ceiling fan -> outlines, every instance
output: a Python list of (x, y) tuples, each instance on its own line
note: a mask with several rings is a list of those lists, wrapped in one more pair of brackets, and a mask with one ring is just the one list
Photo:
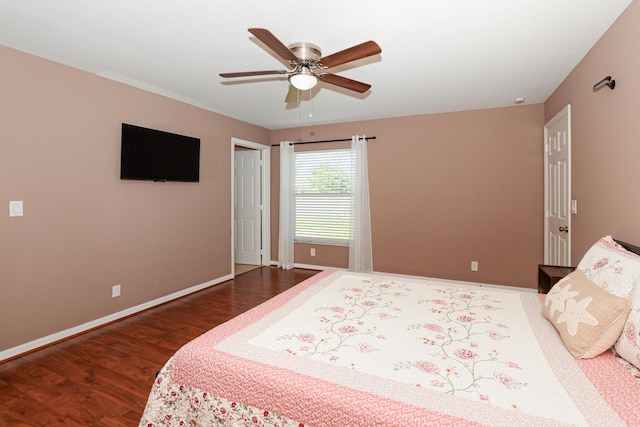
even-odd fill
[(286, 46), (267, 29), (259, 28), (251, 28), (247, 30), (290, 65), (291, 70), (274, 70), (222, 73), (218, 74), (224, 78), (231, 78), (278, 74), (288, 74), (288, 79), (291, 85), (285, 102), (296, 102), (299, 98), (299, 91), (312, 89), (320, 81), (342, 87), (359, 93), (363, 93), (370, 89), (371, 85), (327, 72), (327, 69), (346, 63), (381, 53), (381, 49), (375, 41), (368, 41), (343, 50), (328, 56), (322, 57), (321, 49), (314, 44), (303, 42), (296, 43)]

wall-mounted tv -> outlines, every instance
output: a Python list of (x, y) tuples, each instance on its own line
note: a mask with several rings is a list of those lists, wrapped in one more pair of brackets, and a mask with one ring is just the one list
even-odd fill
[(142, 127), (129, 124), (122, 123), (121, 146), (121, 169), (120, 178), (124, 180), (147, 180), (163, 182), (168, 181), (199, 182), (200, 144), (200, 139)]

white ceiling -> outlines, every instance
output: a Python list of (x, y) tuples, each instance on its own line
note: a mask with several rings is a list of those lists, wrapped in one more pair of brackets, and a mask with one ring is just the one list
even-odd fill
[[(511, 106), (517, 97), (525, 97), (528, 104), (544, 102), (632, 0), (334, 0), (312, 1), (287, 0), (0, 0), (0, 44), (170, 97), (270, 129), (368, 119)], [(283, 102), (289, 86), (285, 75), (222, 80), (217, 73), (277, 69), (285, 68), (282, 62), (246, 30), (251, 27), (268, 28), (284, 45), (305, 41), (321, 46), (323, 57), (368, 40), (375, 40), (383, 50), (381, 54), (333, 68), (330, 72), (373, 85), (370, 91), (360, 94), (322, 83), (304, 97), (299, 106)], [(594, 76), (594, 83), (603, 76)]]

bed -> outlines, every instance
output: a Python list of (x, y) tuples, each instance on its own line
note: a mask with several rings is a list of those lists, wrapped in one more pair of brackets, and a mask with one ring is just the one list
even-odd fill
[[(196, 338), (173, 355), (156, 377), (139, 426), (185, 425), (192, 426), (440, 426), (444, 425), (537, 426), (589, 425), (594, 426), (640, 425), (640, 372), (605, 343), (601, 354), (585, 358), (584, 342), (578, 344), (580, 356), (576, 357), (559, 328), (564, 324), (582, 327), (579, 319), (559, 320), (558, 304), (546, 302), (554, 293), (567, 296), (578, 289), (577, 280), (572, 287), (546, 295), (503, 287), (481, 286), (458, 282), (339, 271), (324, 271), (245, 313)], [(613, 320), (626, 326), (627, 317), (634, 309), (632, 294), (615, 301), (628, 309)]]

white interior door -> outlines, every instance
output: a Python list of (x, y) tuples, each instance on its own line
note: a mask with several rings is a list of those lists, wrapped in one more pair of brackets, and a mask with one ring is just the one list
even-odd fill
[(243, 264), (261, 265), (261, 259), (261, 180), (260, 151), (252, 149), (235, 151), (234, 168), (234, 196), (235, 262)]
[(544, 260), (545, 264), (564, 266), (571, 266), (571, 232), (570, 228), (571, 216), (571, 196), (570, 192), (571, 186), (571, 164), (570, 149), (571, 143), (570, 120), (570, 105), (568, 105), (545, 125), (545, 240), (545, 249)]

